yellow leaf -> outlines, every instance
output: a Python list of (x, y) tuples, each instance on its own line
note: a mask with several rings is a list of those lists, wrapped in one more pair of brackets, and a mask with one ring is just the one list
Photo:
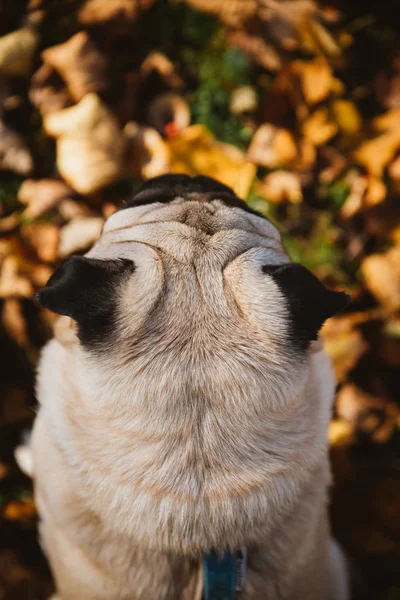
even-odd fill
[(363, 142), (354, 153), (355, 160), (362, 165), (373, 175), (378, 178), (382, 176), (385, 168), (392, 159), (397, 151), (400, 147), (400, 126), (399, 128), (388, 131), (370, 140)]
[(390, 311), (395, 311), (400, 309), (400, 246), (396, 246), (385, 253), (377, 254), (373, 254), (365, 258), (361, 266), (361, 271), (365, 281), (365, 285), (369, 290), (377, 299), (381, 303)]
[(241, 197), (246, 197), (249, 191), (256, 172), (256, 166), (245, 159), (244, 155), (237, 148), (216, 141), (212, 134), (203, 125), (194, 125), (187, 128), (178, 135), (168, 140), (167, 144), (171, 152), (171, 171), (192, 175), (201, 174), (210, 176), (233, 188), (236, 194)]
[(332, 103), (332, 108), (335, 120), (339, 127), (340, 132), (350, 136), (358, 132), (362, 126), (362, 121), (361, 116), (355, 104), (349, 100), (337, 100)]
[(315, 104), (325, 99), (329, 94), (331, 90), (333, 81), (333, 76), (332, 71), (327, 61), (321, 57), (309, 62), (303, 61), (295, 61), (293, 64), (293, 69), (299, 75), (302, 89), (305, 100), (309, 104)]
[(305, 138), (316, 146), (319, 146), (324, 144), (336, 134), (338, 130), (337, 124), (328, 120), (328, 112), (326, 108), (320, 108), (315, 111), (305, 122), (303, 125), (303, 133)]

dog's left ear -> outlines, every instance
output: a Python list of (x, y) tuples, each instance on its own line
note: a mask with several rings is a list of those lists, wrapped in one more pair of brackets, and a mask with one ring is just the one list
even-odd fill
[(40, 305), (58, 314), (69, 316), (80, 324), (88, 319), (99, 316), (109, 310), (113, 304), (112, 300), (115, 295), (115, 287), (123, 274), (134, 270), (134, 263), (128, 260), (100, 260), (76, 255), (66, 260), (50, 278), (45, 287), (36, 296)]
[(267, 265), (263, 267), (263, 271), (272, 277), (277, 284), (287, 300), (292, 317), (295, 332), (302, 342), (309, 342), (317, 339), (318, 333), (324, 322), (329, 318), (345, 308), (351, 299), (345, 292), (337, 292), (327, 288), (307, 269), (299, 264), (292, 263), (279, 266)]

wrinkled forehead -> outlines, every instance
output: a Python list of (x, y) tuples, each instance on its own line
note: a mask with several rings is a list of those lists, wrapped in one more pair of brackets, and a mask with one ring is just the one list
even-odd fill
[(217, 200), (204, 204), (177, 198), (166, 205), (155, 203), (149, 205), (127, 208), (112, 215), (105, 223), (101, 237), (89, 254), (94, 257), (114, 258), (118, 256), (127, 256), (130, 243), (141, 243), (152, 247), (174, 257), (179, 262), (191, 262), (200, 251), (217, 257), (221, 263), (225, 263), (241, 253), (253, 247), (261, 247), (271, 250), (271, 256), (287, 257), (282, 247), (279, 231), (270, 222), (260, 217), (247, 213), (239, 208), (229, 208)]
[(111, 216), (106, 222), (100, 239), (90, 252), (90, 256), (101, 258), (127, 256), (129, 243), (141, 243), (173, 256), (177, 261), (184, 262), (193, 261), (196, 256), (207, 253), (223, 263), (252, 247), (263, 247), (269, 249), (272, 255), (286, 256), (283, 250), (279, 232), (270, 222), (254, 211), (235, 195), (231, 189), (211, 178), (200, 176), (192, 178), (185, 175), (166, 175), (147, 181), (127, 205)]

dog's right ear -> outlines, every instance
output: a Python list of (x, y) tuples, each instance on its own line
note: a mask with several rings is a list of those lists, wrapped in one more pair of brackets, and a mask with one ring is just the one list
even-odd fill
[(89, 258), (81, 256), (72, 256), (64, 262), (50, 278), (45, 287), (37, 293), (36, 298), (40, 305), (58, 314), (68, 316), (79, 322), (100, 316), (110, 310), (113, 295), (115, 298), (116, 285), (124, 275), (134, 271), (134, 262), (125, 259), (113, 260), (102, 260)]

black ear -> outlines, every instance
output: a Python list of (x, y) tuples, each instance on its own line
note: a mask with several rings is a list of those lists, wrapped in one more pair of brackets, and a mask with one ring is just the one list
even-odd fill
[(272, 277), (286, 297), (293, 319), (293, 331), (296, 337), (304, 344), (316, 339), (319, 331), (323, 324), (327, 319), (343, 309), (350, 302), (350, 298), (345, 292), (336, 292), (327, 288), (307, 269), (299, 264), (288, 264), (280, 266), (265, 265), (262, 270)]
[(123, 275), (134, 270), (134, 263), (128, 260), (101, 260), (88, 258), (80, 256), (72, 256), (63, 263), (60, 267), (50, 278), (45, 288), (40, 291), (36, 296), (39, 303), (44, 307), (58, 314), (70, 316), (80, 324), (102, 316), (106, 315), (114, 304), (113, 299), (116, 295), (116, 285)]

